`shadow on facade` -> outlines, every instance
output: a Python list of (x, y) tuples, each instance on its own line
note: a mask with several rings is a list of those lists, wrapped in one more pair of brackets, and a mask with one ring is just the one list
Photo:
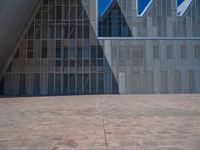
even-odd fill
[(4, 95), (4, 77), (1, 81), (0, 79), (0, 95)]
[[(26, 46), (26, 53), (22, 44), (15, 54), (18, 54), (12, 61), (0, 85), (0, 95), (11, 96), (21, 96), (60, 95), (73, 95), (96, 94), (119, 94), (117, 81), (113, 73), (111, 67), (106, 58), (102, 44), (100, 44), (93, 29), (88, 15), (85, 10), (81, 0), (73, 1), (73, 6), (69, 6), (66, 1), (66, 7), (64, 8), (59, 5), (45, 3), (44, 0), (43, 6), (35, 16), (34, 23), (30, 26), (24, 39)], [(45, 16), (45, 6), (49, 11), (49, 15)], [(18, 65), (13, 62), (21, 62)], [(45, 35), (45, 31), (50, 34)], [(59, 35), (63, 36), (61, 40)], [(61, 13), (65, 11), (65, 14)], [(45, 26), (48, 30), (46, 31)], [(21, 54), (25, 53), (25, 55)]]

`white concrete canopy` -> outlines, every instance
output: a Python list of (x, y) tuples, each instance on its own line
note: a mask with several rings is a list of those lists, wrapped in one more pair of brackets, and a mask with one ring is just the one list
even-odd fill
[(1, 0), (0, 3), (0, 51), (0, 72), (1, 74), (6, 63), (11, 55), (12, 51), (14, 48), (27, 23), (32, 15), (37, 5), (40, 0)]

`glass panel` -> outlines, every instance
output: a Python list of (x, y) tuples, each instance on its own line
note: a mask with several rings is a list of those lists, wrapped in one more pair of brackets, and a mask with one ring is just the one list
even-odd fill
[(177, 0), (177, 14), (178, 16), (182, 16), (185, 12), (192, 1), (193, 0)]

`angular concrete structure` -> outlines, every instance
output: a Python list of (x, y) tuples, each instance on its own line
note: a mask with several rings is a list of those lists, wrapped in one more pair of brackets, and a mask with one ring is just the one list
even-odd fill
[(15, 47), (20, 37), (24, 30), (27, 23), (35, 10), (36, 6), (38, 5), (40, 1), (38, 0), (28, 0), (30, 1), (24, 0), (20, 0), (16, 1), (10, 0), (1, 0), (0, 5), (0, 26), (1, 30), (0, 37), (0, 53), (1, 51), (0, 58), (0, 73), (2, 73), (5, 66), (12, 53), (12, 51)]

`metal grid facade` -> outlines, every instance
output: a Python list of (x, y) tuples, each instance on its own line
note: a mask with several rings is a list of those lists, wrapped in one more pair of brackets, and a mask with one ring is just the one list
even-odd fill
[[(200, 41), (199, 37), (200, 31), (198, 24), (200, 21), (200, 1), (194, 0), (185, 14), (181, 17), (176, 17), (176, 6), (174, 0), (155, 0), (144, 17), (138, 18), (136, 14), (135, 0), (119, 0), (119, 5), (123, 13), (126, 24), (130, 30), (132, 35), (132, 39), (124, 38), (119, 39), (110, 37), (106, 38), (97, 38), (97, 27), (96, 4), (95, 0), (44, 0), (38, 8), (32, 20), (25, 30), (25, 35), (15, 50), (15, 54), (0, 83), (0, 95), (63, 95), (96, 94), (114, 94), (163, 93), (200, 93)], [(111, 34), (115, 32), (111, 28)]]

